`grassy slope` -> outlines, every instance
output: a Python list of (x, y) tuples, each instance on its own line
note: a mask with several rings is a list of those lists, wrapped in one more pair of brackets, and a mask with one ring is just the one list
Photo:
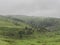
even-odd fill
[[(48, 18), (44, 17), (38, 17), (30, 16), (26, 16), (20, 15), (22, 16), (18, 15), (19, 16), (16, 15), (14, 16), (10, 16), (11, 18), (15, 18), (20, 19), (24, 21), (28, 24), (33, 26), (34, 27), (35, 25), (35, 28), (38, 24), (40, 27), (40, 25), (48, 27), (49, 30), (59, 30), (60, 28), (59, 29), (60, 25), (60, 18), (56, 18), (46, 17)], [(9, 16), (8, 15), (8, 17), (9, 17)]]
[[(0, 44), (3, 45), (59, 45), (60, 43), (60, 36), (59, 35), (55, 35), (51, 37), (48, 37), (44, 35), (41, 35), (41, 37), (32, 38), (28, 39), (18, 40), (13, 40), (15, 42), (8, 42), (4, 41), (5, 40), (7, 40), (7, 39), (4, 38), (2, 42), (2, 40), (0, 40), (1, 41)], [(10, 41), (11, 41), (9, 38), (8, 40)]]
[[(27, 24), (23, 22), (19, 22), (19, 25), (17, 26), (13, 23), (13, 21), (15, 22), (14, 20), (12, 20), (3, 16), (0, 16), (0, 45), (13, 45), (13, 42), (16, 42), (14, 41), (12, 42), (9, 40), (10, 38), (8, 38), (8, 40), (3, 35), (1, 35), (1, 33), (6, 32), (6, 31), (9, 31), (9, 32), (12, 31), (13, 32), (15, 30), (17, 31), (19, 29), (20, 30), (25, 28), (25, 26), (31, 27)], [(5, 41), (6, 39), (7, 41)], [(12, 43), (12, 44), (11, 44)]]
[[(7, 38), (9, 39), (2, 37), (4, 36), (0, 36), (0, 45), (59, 45), (60, 43), (60, 35), (59, 31), (55, 32), (51, 32), (46, 34), (39, 34), (41, 33), (37, 34), (33, 34), (36, 36), (28, 39), (21, 39), (23, 40), (18, 39), (14, 39), (14, 40), (10, 38)], [(21, 25), (19, 26), (17, 26), (12, 23), (10, 22), (12, 21), (7, 21), (5, 20), (4, 22), (4, 18), (2, 21), (3, 16), (0, 21), (0, 28), (1, 26), (4, 27), (8, 27), (9, 29), (14, 28), (20, 28), (21, 26), (22, 30), (25, 26), (30, 26), (24, 23), (20, 22)], [(56, 30), (60, 30), (59, 26), (58, 28), (57, 26)], [(1, 30), (0, 29), (0, 31), (1, 31)], [(58, 33), (59, 33), (59, 34), (58, 35)], [(6, 40), (7, 40), (7, 41), (6, 42)]]
[[(44, 35), (45, 34), (41, 35), (43, 34), (35, 34), (36, 37), (35, 37), (28, 39), (21, 40), (17, 40), (16, 45), (59, 45), (60, 43), (60, 35), (59, 31), (54, 31), (56, 32), (51, 32)], [(17, 17), (15, 18), (21, 19), (26, 21), (26, 22), (33, 21), (33, 23), (39, 23), (39, 21), (45, 21), (47, 19), (49, 20), (49, 18), (44, 18), (42, 17), (43, 18), (30, 17), (27, 18), (23, 16), (20, 18), (20, 17), (15, 16)], [(57, 21), (55, 26), (49, 27), (49, 29), (54, 30), (60, 30), (59, 26), (60, 28), (60, 19), (54, 18), (53, 19), (55, 19)], [(21, 18), (23, 17), (25, 18), (23, 19)], [(53, 21), (54, 24), (54, 20)], [(59, 22), (59, 23), (58, 24), (58, 22)]]

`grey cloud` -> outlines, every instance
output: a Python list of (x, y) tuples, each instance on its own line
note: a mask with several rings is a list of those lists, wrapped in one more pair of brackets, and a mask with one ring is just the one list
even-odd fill
[(15, 14), (19, 15), (23, 15), (36, 16), (48, 16), (59, 17), (60, 15), (59, 11), (60, 13), (60, 0), (0, 0), (0, 14), (6, 14), (4, 15), (8, 14), (7, 15), (13, 14), (17, 15)]

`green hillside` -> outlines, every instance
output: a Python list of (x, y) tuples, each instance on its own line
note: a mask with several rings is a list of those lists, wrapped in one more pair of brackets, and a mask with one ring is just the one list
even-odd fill
[(25, 23), (20, 21), (18, 22), (19, 21), (12, 19), (7, 18), (9, 17), (4, 16), (0, 16), (0, 26), (2, 27), (6, 26), (4, 27), (9, 27), (13, 26), (13, 27), (17, 26), (21, 27), (30, 26)]
[(16, 16), (9, 16), (7, 17), (19, 19), (24, 21), (26, 23), (30, 25), (34, 28), (47, 27), (51, 29), (52, 28), (56, 28), (60, 26), (60, 18), (47, 17), (38, 17), (30, 16), (26, 16), (20, 15), (22, 16), (18, 15), (19, 16), (14, 15)]
[(22, 16), (18, 15), (14, 15), (6, 16), (1, 16), (0, 14), (0, 45), (59, 45), (60, 43), (60, 18), (56, 18), (46, 17), (40, 17), (28, 16), (20, 15)]

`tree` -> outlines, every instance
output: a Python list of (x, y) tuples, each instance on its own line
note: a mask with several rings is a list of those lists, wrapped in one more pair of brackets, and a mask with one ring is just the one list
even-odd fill
[(23, 38), (24, 32), (25, 31), (19, 31), (19, 37), (22, 38)]

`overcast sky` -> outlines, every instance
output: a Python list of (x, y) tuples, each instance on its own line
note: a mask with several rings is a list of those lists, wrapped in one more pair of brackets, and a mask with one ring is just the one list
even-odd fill
[(7, 15), (23, 15), (36, 16), (49, 16), (52, 17), (50, 16), (55, 17), (60, 17), (60, 0), (0, 0), (0, 14)]

